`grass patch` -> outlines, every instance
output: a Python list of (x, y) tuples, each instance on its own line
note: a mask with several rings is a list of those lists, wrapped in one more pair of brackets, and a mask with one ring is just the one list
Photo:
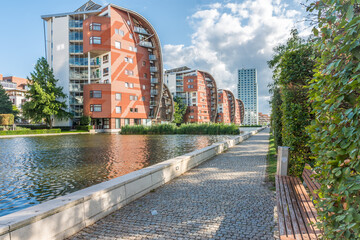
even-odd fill
[(34, 130), (28, 129), (25, 129), (21, 130), (14, 130), (4, 131), (0, 131), (0, 135), (22, 135), (35, 134), (39, 134), (56, 133), (61, 133), (61, 129), (42, 129)]
[(129, 135), (132, 134), (186, 134), (217, 135), (221, 134), (222, 135), (240, 135), (240, 130), (238, 125), (232, 124), (229, 125), (216, 123), (212, 123), (208, 124), (183, 124), (178, 127), (174, 124), (156, 124), (151, 126), (135, 125), (131, 126), (127, 125), (121, 128), (121, 134)]
[(274, 138), (270, 130), (269, 149), (267, 157), (267, 168), (266, 170), (268, 178), (268, 182), (272, 183), (273, 187), (272, 186), (271, 190), (275, 190), (275, 176), (277, 168), (277, 158), (275, 145)]

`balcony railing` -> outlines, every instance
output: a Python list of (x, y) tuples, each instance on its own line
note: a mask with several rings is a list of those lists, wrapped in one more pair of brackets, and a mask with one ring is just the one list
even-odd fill
[(149, 60), (153, 61), (157, 60), (156, 57), (156, 55), (154, 55), (150, 54), (149, 56)]
[(151, 83), (156, 84), (158, 83), (158, 78), (151, 78)]
[(210, 81), (211, 83), (211, 79), (209, 78), (205, 78), (206, 81)]
[(1, 85), (5, 88), (10, 88), (15, 89), (17, 88), (17, 84), (12, 82), (2, 81), (0, 81), (0, 85)]
[(151, 90), (151, 95), (157, 95), (158, 93), (158, 91), (156, 90)]
[(183, 77), (181, 76), (176, 76), (176, 80), (183, 80)]
[(157, 105), (155, 101), (150, 101), (150, 106), (156, 106)]
[(140, 46), (149, 48), (153, 48), (153, 46), (151, 42), (143, 41), (142, 40), (139, 44)]
[(177, 80), (176, 85), (177, 86), (183, 86), (183, 82), (178, 82)]
[(134, 32), (141, 34), (148, 35), (150, 34), (143, 28), (141, 27), (134, 27)]
[(150, 67), (150, 72), (157, 72), (158, 71), (157, 67)]

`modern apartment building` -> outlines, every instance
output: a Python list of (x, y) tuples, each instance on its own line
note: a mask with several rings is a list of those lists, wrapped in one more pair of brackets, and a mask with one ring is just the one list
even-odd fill
[(207, 72), (186, 67), (181, 67), (165, 71), (165, 82), (168, 86), (171, 93), (174, 97), (177, 96), (183, 99), (184, 103), (188, 106), (187, 111), (184, 117), (185, 122), (193, 123), (196, 122), (200, 123), (215, 122), (217, 114), (217, 89), (215, 79)]
[(0, 83), (8, 95), (14, 106), (15, 105), (21, 112), (22, 106), (27, 100), (26, 97), (26, 93), (28, 90), (28, 80), (23, 78), (15, 77), (13, 76), (5, 77), (4, 78), (2, 74), (0, 74)]
[[(131, 124), (143, 124), (148, 125), (157, 120), (157, 116), (166, 116), (163, 114), (159, 114), (163, 92), (163, 78), (162, 74), (163, 68), (161, 48), (159, 38), (153, 26), (141, 15), (133, 11), (111, 4), (102, 7), (89, 0), (88, 2), (73, 12), (41, 16), (47, 23), (46, 45), (48, 62), (53, 69), (55, 75), (68, 98), (66, 102), (76, 122), (83, 114), (91, 116), (93, 125), (98, 129), (117, 129), (124, 125)], [(169, 115), (173, 115), (173, 107), (165, 104), (163, 107)], [(74, 123), (70, 120), (65, 122), (57, 122), (56, 125), (70, 125)], [(167, 116), (167, 120), (173, 117)]]
[(243, 124), (248, 125), (258, 124), (258, 94), (257, 75), (257, 71), (254, 67), (250, 69), (238, 69), (238, 98), (242, 100), (244, 104), (245, 111), (244, 122)]
[(228, 90), (223, 89), (219, 89), (218, 92), (218, 105), (216, 122), (219, 123), (223, 123), (228, 124), (235, 123), (236, 117), (236, 101), (234, 96), (232, 92)]

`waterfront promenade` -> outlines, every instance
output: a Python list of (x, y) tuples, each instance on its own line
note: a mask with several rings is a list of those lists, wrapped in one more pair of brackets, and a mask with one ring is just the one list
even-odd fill
[(231, 148), (225, 153), (218, 155), (167, 184), (122, 208), (68, 239), (200, 239), (272, 239), (275, 226), (274, 215), (275, 193), (269, 190), (265, 183), (266, 158), (268, 147), (269, 129), (265, 129), (242, 143)]

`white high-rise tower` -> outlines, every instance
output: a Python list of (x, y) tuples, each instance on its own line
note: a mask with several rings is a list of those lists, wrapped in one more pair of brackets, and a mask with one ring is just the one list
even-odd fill
[(258, 125), (258, 94), (257, 75), (257, 71), (254, 67), (250, 69), (238, 69), (238, 98), (243, 101), (245, 110), (244, 125)]

